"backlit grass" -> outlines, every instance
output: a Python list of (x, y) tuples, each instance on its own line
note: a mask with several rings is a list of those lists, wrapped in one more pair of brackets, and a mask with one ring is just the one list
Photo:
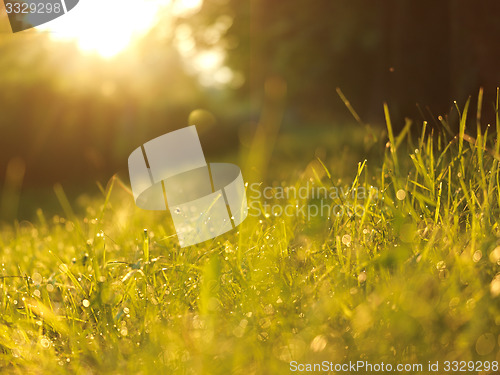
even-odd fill
[[(438, 360), (500, 360), (500, 184), (499, 153), (500, 121), (485, 130), (473, 123), (466, 104), (461, 112), (457, 135), (443, 118), (439, 128), (408, 122), (400, 134), (394, 134), (387, 107), (386, 111), (388, 140), (384, 160), (361, 160), (356, 171), (341, 179), (335, 173), (335, 167), (314, 159), (297, 180), (275, 182), (275, 192), (284, 187), (315, 189), (342, 187), (343, 194), (335, 197), (279, 197), (252, 199), (254, 207), (275, 206), (312, 207), (322, 204), (359, 209), (339, 215), (262, 215), (249, 217), (236, 231), (197, 246), (180, 249), (167, 213), (138, 210), (121, 179), (113, 179), (97, 199), (84, 196), (69, 203), (61, 186), (54, 188), (64, 214), (50, 218), (39, 210), (37, 220), (6, 225), (0, 233), (0, 366), (5, 373), (137, 374), (290, 374), (289, 362), (318, 363), (325, 360), (337, 363), (361, 359), (377, 363), (425, 363)], [(418, 129), (418, 139), (410, 134)], [(76, 215), (82, 208), (86, 215)]]

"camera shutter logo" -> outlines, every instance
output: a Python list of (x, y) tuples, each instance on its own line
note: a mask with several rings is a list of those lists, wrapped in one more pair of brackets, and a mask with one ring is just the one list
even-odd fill
[(214, 238), (236, 227), (246, 218), (248, 211), (244, 182), (239, 167), (233, 164), (223, 163), (208, 163), (207, 164), (195, 126), (190, 126), (158, 137), (149, 141), (132, 152), (128, 160), (130, 180), (135, 202), (138, 207), (148, 210), (169, 210), (182, 248)]
[(5, 7), (12, 30), (14, 33), (26, 30), (43, 24), (65, 15), (77, 5), (80, 0), (4, 0)]

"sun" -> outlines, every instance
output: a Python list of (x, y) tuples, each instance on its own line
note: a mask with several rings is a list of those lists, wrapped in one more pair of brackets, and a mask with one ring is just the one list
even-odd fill
[(65, 15), (36, 28), (40, 32), (49, 32), (52, 40), (75, 41), (81, 51), (88, 52), (94, 52), (105, 58), (112, 58), (128, 48), (134, 40), (144, 35), (155, 25), (158, 15), (162, 9), (168, 8), (171, 14), (176, 15), (197, 11), (201, 6), (203, 0), (80, 0), (77, 6)]

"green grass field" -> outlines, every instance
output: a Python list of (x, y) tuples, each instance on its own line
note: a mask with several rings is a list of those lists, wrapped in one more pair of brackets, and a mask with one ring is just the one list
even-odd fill
[[(439, 127), (409, 123), (400, 134), (394, 134), (386, 107), (388, 141), (383, 160), (360, 160), (356, 171), (340, 179), (331, 164), (315, 159), (303, 170), (290, 170), (298, 178), (275, 185), (273, 197), (254, 197), (248, 192), (254, 212), (273, 206), (276, 212), (250, 217), (236, 230), (207, 243), (180, 249), (168, 213), (138, 210), (123, 181), (113, 178), (98, 199), (84, 196), (70, 203), (60, 185), (54, 189), (65, 215), (49, 216), (39, 209), (36, 220), (16, 222), (0, 230), (1, 283), (0, 288), (0, 366), (2, 373), (23, 374), (292, 374), (290, 362), (305, 363), (363, 361), (395, 364), (455, 361), (489, 361), (489, 369), (457, 373), (498, 373), (493, 361), (500, 361), (500, 121), (483, 131), (468, 112), (468, 103), (461, 111), (458, 135), (443, 118)], [(311, 215), (320, 204), (339, 208), (334, 215)], [(339, 196), (315, 197), (313, 191), (333, 191), (342, 186)], [(277, 207), (303, 208), (298, 214), (279, 215)], [(278, 191), (294, 191), (307, 190), (306, 196), (278, 196)]]

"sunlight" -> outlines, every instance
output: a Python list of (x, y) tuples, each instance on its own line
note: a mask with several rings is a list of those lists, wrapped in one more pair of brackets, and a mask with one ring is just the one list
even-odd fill
[(38, 27), (37, 31), (50, 32), (52, 40), (75, 41), (80, 49), (85, 52), (94, 52), (105, 58), (112, 58), (128, 48), (134, 40), (146, 34), (154, 25), (159, 12), (165, 7), (169, 7), (172, 13), (176, 15), (197, 11), (201, 6), (202, 0), (100, 0), (86, 0), (80, 2), (75, 8), (62, 17)]

